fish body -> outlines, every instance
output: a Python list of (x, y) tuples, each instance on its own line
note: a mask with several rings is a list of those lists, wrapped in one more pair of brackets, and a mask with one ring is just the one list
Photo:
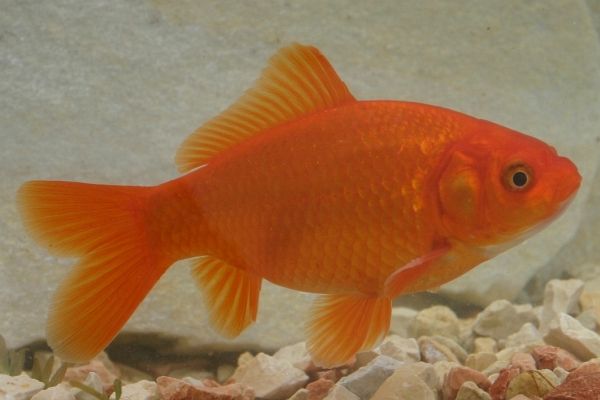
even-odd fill
[[(437, 226), (436, 177), (441, 160), (456, 141), (475, 132), (477, 127), (486, 123), (462, 114), (423, 104), (388, 101), (358, 101), (273, 128), (216, 157), (206, 166), (167, 184), (175, 194), (179, 191), (196, 200), (187, 211), (174, 200), (164, 200), (163, 206), (179, 210), (184, 215), (172, 219), (182, 221), (182, 233), (164, 239), (174, 248), (181, 244), (180, 236), (197, 238), (195, 243), (186, 242), (177, 258), (207, 253), (277, 284), (298, 290), (320, 293), (360, 292), (367, 294), (380, 293), (388, 276), (399, 267), (427, 252), (444, 238), (444, 232)], [(167, 231), (168, 225), (156, 227), (158, 233)]]
[(308, 327), (308, 346), (315, 361), (326, 366), (341, 365), (362, 349), (372, 347), (388, 330), (392, 299), (398, 295), (437, 287), (515, 244), (560, 213), (577, 190), (581, 179), (574, 165), (543, 142), (501, 126), (441, 107), (401, 101), (356, 101), (325, 58), (313, 47), (294, 45), (279, 51), (254, 87), (226, 112), (202, 126), (184, 142), (176, 158), (183, 176), (154, 187), (95, 185), (67, 182), (35, 181), (24, 184), (18, 197), (25, 224), (36, 239), (60, 255), (76, 255), (82, 259), (57, 294), (49, 316), (48, 339), (53, 349), (66, 359), (78, 361), (90, 358), (110, 342), (160, 276), (177, 260), (199, 256), (191, 270), (205, 296), (213, 324), (227, 336), (236, 336), (255, 320), (262, 278), (291, 289), (321, 294)]

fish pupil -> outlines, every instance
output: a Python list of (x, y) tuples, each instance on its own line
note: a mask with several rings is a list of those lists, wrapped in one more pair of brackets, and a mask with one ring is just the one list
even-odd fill
[(528, 180), (527, 174), (525, 172), (519, 171), (514, 174), (512, 178), (513, 184), (517, 187), (522, 187), (526, 185)]

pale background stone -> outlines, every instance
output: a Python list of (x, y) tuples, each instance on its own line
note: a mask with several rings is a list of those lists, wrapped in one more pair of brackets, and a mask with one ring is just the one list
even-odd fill
[[(172, 159), (181, 140), (203, 122), (229, 105), (256, 79), (267, 58), (281, 46), (293, 41), (316, 44), (330, 59), (357, 98), (387, 98), (419, 101), (446, 106), (523, 131), (554, 144), (560, 152), (573, 158), (584, 177), (584, 186), (568, 213), (543, 233), (443, 289), (442, 293), (480, 304), (502, 297), (514, 299), (531, 277), (558, 253), (566, 261), (585, 250), (586, 257), (600, 260), (598, 247), (591, 244), (599, 230), (597, 203), (587, 200), (599, 153), (600, 59), (594, 23), (599, 19), (583, 1), (522, 2), (518, 1), (384, 1), (373, 4), (345, 1), (265, 2), (151, 1), (89, 2), (0, 0), (0, 275), (0, 331), (14, 347), (42, 337), (49, 298), (73, 260), (54, 259), (27, 237), (17, 217), (14, 200), (19, 185), (27, 179), (61, 179), (122, 184), (154, 184), (178, 176)], [(206, 311), (183, 263), (169, 270), (127, 325), (128, 332), (160, 332), (188, 337), (188, 343), (211, 348), (277, 347), (303, 339), (303, 325), (310, 296), (265, 285), (257, 324), (232, 343), (208, 328)], [(573, 242), (569, 243), (583, 214), (585, 218)], [(593, 194), (598, 200), (600, 184), (596, 184)]]

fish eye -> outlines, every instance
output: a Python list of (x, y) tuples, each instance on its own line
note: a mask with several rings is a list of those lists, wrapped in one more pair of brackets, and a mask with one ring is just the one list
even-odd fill
[(521, 191), (525, 189), (531, 185), (532, 180), (532, 176), (531, 169), (527, 165), (520, 163), (516, 164), (512, 164), (505, 170), (504, 177), (504, 183), (506, 187), (510, 190), (515, 191)]

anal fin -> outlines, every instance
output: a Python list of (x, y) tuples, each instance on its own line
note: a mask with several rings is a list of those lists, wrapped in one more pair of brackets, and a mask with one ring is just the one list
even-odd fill
[(387, 297), (370, 297), (362, 294), (342, 295), (324, 295), (314, 303), (313, 317), (308, 326), (308, 341), (307, 346), (314, 363), (320, 366), (330, 368), (348, 363), (357, 352), (372, 348), (383, 339), (389, 328), (391, 313), (391, 300)]
[(214, 257), (203, 257), (194, 267), (192, 273), (203, 293), (206, 305), (209, 309), (212, 323), (222, 334), (228, 337), (236, 337), (248, 326), (256, 320), (261, 283), (261, 278), (234, 267)]

